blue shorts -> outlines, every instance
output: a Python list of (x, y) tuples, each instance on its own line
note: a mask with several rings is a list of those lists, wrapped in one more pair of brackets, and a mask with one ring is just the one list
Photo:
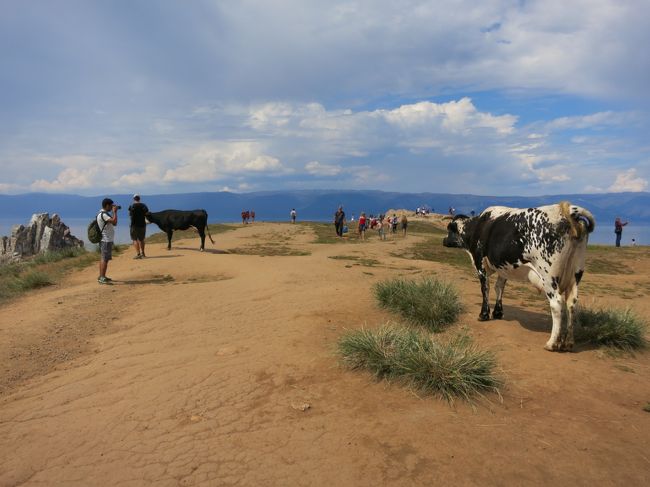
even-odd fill
[(101, 260), (106, 262), (112, 260), (112, 256), (113, 242), (107, 242), (101, 241), (100, 246)]

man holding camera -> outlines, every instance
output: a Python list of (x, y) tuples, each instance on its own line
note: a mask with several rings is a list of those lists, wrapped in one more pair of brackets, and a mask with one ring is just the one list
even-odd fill
[(121, 209), (121, 206), (115, 205), (112, 199), (106, 197), (102, 202), (102, 209), (97, 216), (97, 222), (102, 232), (102, 238), (99, 245), (100, 249), (99, 275), (98, 282), (101, 284), (109, 284), (113, 281), (106, 276), (108, 263), (112, 258), (112, 251), (115, 231), (114, 227), (118, 222), (117, 210)]
[(131, 221), (130, 226), (130, 235), (137, 254), (133, 259), (141, 259), (145, 257), (145, 246), (146, 224), (145, 216), (149, 211), (146, 205), (140, 201), (140, 195), (136, 193), (133, 197), (133, 202), (128, 209)]

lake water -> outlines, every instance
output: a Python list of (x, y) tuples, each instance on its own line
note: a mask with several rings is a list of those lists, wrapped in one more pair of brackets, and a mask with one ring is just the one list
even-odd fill
[[(650, 245), (650, 225), (638, 225), (628, 224), (624, 229), (622, 237), (622, 245), (627, 246), (632, 244), (632, 239), (636, 239), (636, 245)], [(589, 240), (590, 244), (615, 245), (614, 224), (610, 225), (597, 225), (596, 229), (591, 235)], [(90, 220), (75, 218), (64, 220), (65, 224), (69, 226), (73, 235), (83, 240), (88, 246), (87, 235), (87, 226)], [(116, 227), (116, 235), (115, 239), (116, 243), (125, 244), (131, 243), (127, 218), (127, 221), (122, 220)], [(4, 219), (0, 219), (0, 236), (11, 234), (11, 229), (17, 222)], [(147, 236), (160, 231), (158, 227), (154, 225), (147, 225)], [(28, 224), (27, 220), (21, 224)]]

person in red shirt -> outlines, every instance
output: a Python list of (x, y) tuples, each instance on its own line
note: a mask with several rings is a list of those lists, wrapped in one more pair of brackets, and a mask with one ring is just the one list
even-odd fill
[(366, 224), (367, 220), (365, 214), (365, 212), (362, 212), (360, 218), (359, 216), (358, 224), (358, 228), (359, 236), (361, 240), (365, 240), (365, 236)]

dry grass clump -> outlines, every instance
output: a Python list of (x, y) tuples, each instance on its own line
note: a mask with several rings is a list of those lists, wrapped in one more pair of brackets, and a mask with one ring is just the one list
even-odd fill
[(388, 325), (376, 330), (368, 330), (364, 329), (351, 331), (341, 337), (338, 343), (338, 351), (343, 364), (352, 369), (367, 369), (378, 379), (397, 380), (421, 394), (438, 396), (452, 403), (457, 397), (471, 402), (472, 398), (491, 392), (499, 394), (499, 388), (502, 382), (495, 372), (496, 360), (493, 352), (480, 350), (465, 336), (459, 336), (444, 342), (437, 342), (429, 335), (421, 331)]
[(580, 343), (588, 343), (628, 352), (648, 347), (648, 341), (645, 336), (647, 329), (646, 323), (629, 309), (617, 309), (613, 308), (592, 310), (580, 307), (575, 314), (575, 340)]
[(376, 283), (373, 288), (374, 294), (381, 307), (399, 314), (411, 323), (424, 326), (431, 331), (436, 332), (455, 322), (463, 309), (456, 289), (452, 285), (433, 278), (425, 278), (419, 281), (407, 280), (398, 278)]
[(82, 248), (70, 248), (59, 251), (43, 253), (27, 260), (0, 265), (0, 302), (12, 298), (30, 290), (52, 285), (59, 279), (61, 275), (73, 268), (81, 268), (97, 261), (98, 256), (93, 252), (89, 252)]

